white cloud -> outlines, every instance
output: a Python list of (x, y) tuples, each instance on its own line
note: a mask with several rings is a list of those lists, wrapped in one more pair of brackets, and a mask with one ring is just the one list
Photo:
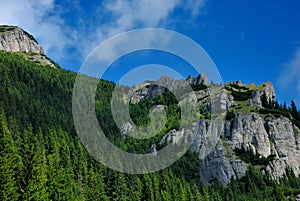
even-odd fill
[(119, 33), (132, 29), (146, 27), (159, 27), (164, 28), (167, 26), (168, 22), (172, 20), (171, 16), (176, 8), (182, 8), (186, 13), (186, 15), (190, 15), (192, 17), (198, 16), (200, 12), (205, 3), (205, 0), (170, 0), (166, 1), (158, 0), (111, 0), (105, 2), (99, 10), (99, 12), (103, 13), (103, 10), (108, 11), (111, 17), (110, 21), (104, 24), (100, 24), (96, 25), (98, 31), (94, 31), (94, 34), (89, 36), (89, 42), (86, 43), (84, 49), (86, 53), (90, 52), (93, 48), (101, 42)]
[(281, 73), (278, 79), (279, 90), (286, 93), (291, 93), (289, 94), (299, 105), (300, 101), (300, 45), (296, 50), (292, 56), (284, 65), (283, 71)]
[(68, 35), (67, 29), (63, 19), (56, 13), (53, 11), (59, 10), (56, 6), (54, 0), (21, 0), (1, 0), (0, 15), (0, 24), (16, 25), (22, 28), (32, 34), (37, 38), (39, 42), (44, 48), (47, 53), (51, 52), (55, 52), (56, 58), (62, 57), (64, 49), (72, 43), (71, 38), (73, 34)]
[[(44, 48), (47, 54), (51, 56), (54, 60), (69, 59), (73, 59), (68, 55), (68, 49), (74, 49), (81, 54), (83, 58), (93, 49), (102, 42), (112, 36), (132, 29), (146, 27), (166, 27), (171, 20), (172, 15), (176, 8), (182, 9), (187, 16), (194, 17), (200, 13), (205, 0), (170, 0), (166, 1), (160, 0), (107, 0), (96, 5), (98, 8), (96, 13), (90, 13), (90, 11), (85, 11), (78, 0), (67, 0), (59, 3), (54, 0), (0, 0), (1, 4), (0, 11), (0, 24), (4, 24), (17, 25), (35, 36), (39, 42)], [(66, 13), (73, 16), (73, 23), (63, 17)]]
[(204, 0), (186, 0), (183, 5), (186, 10), (190, 12), (191, 12), (192, 17), (196, 17), (197, 16), (201, 13), (202, 9), (201, 8), (205, 5), (206, 1)]

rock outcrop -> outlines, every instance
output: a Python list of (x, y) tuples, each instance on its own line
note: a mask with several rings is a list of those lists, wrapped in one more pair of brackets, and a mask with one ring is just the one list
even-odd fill
[[(250, 162), (238, 155), (237, 150), (241, 150), (248, 151), (265, 162), (259, 167), (263, 173), (268, 174), (274, 179), (278, 179), (284, 175), (287, 168), (291, 168), (297, 176), (300, 174), (300, 129), (293, 124), (292, 120), (281, 115), (267, 114), (259, 114), (259, 110), (263, 107), (262, 99), (266, 98), (268, 102), (274, 102), (276, 99), (273, 85), (268, 81), (256, 87), (253, 83), (245, 85), (240, 81), (226, 85), (237, 85), (234, 89), (221, 85), (209, 85), (205, 88), (201, 87), (194, 91), (200, 110), (199, 119), (194, 122), (191, 130), (182, 128), (178, 130), (174, 129), (165, 134), (159, 142), (149, 147), (150, 152), (155, 155), (157, 151), (157, 147), (161, 147), (167, 144), (175, 144), (182, 140), (194, 135), (194, 139), (189, 150), (198, 154), (200, 179), (203, 184), (209, 185), (216, 179), (224, 185), (228, 184), (233, 179), (244, 177)], [(185, 80), (174, 80), (168, 77), (163, 77), (157, 83), (161, 84), (152, 86), (150, 82), (145, 83), (134, 89), (135, 97), (141, 97), (137, 100), (142, 100), (146, 98), (152, 98), (167, 92), (163, 86), (175, 89), (186, 83)], [(196, 78), (188, 77), (186, 81), (191, 85), (202, 85), (207, 84), (207, 77), (201, 74)], [(195, 96), (191, 96), (187, 93), (179, 105), (194, 100)], [(233, 91), (240, 96), (238, 100), (234, 100)]]
[(44, 51), (42, 47), (38, 45), (37, 41), (34, 39), (35, 38), (23, 30), (17, 27), (11, 26), (0, 26), (0, 50), (2, 50), (14, 52), (32, 52), (42, 54), (44, 54)]
[(230, 138), (232, 145), (231, 143), (232, 148), (237, 148), (241, 149), (243, 147), (247, 149), (252, 149), (252, 150), (254, 154), (258, 153), (263, 156), (267, 157), (271, 154), (271, 150), (269, 138), (267, 131), (265, 130), (264, 123), (264, 119), (263, 119), (257, 114), (256, 113), (244, 114), (242, 112), (238, 112), (240, 113), (237, 113), (234, 120), (232, 124), (232, 128)]
[(277, 179), (284, 175), (285, 171), (287, 167), (292, 168), (295, 174), (298, 175), (300, 174), (300, 149), (299, 145), (300, 135), (299, 137), (300, 132), (299, 128), (295, 127), (289, 119), (284, 118), (269, 117), (265, 119), (265, 127), (268, 132), (270, 141), (272, 142), (271, 151), (277, 156), (277, 160), (273, 160), (267, 167), (266, 170), (273, 178)]
[(120, 131), (122, 136), (128, 135), (129, 133), (133, 131), (133, 129), (132, 125), (128, 122), (126, 122), (126, 123), (122, 125), (121, 131)]
[(191, 77), (193, 76), (188, 76), (187, 80), (189, 83), (190, 84), (199, 85), (203, 84), (201, 85), (208, 85), (208, 76), (206, 74), (202, 73), (201, 73), (195, 78)]
[(252, 152), (266, 158), (272, 155), (275, 155), (274, 159), (270, 161), (263, 171), (268, 174), (274, 179), (278, 179), (284, 175), (286, 168), (292, 168), (296, 175), (300, 175), (300, 131), (289, 119), (282, 117), (271, 117), (263, 118), (255, 113), (245, 114), (240, 112), (235, 115), (234, 121), (213, 122), (205, 119), (199, 121), (197, 129), (195, 131), (195, 138), (189, 150), (199, 153), (199, 158), (201, 181), (205, 184), (210, 184), (215, 178), (224, 184), (228, 184), (232, 178), (239, 178), (245, 175), (248, 166), (236, 156), (234, 150), (244, 148), (247, 150), (252, 150)]
[(20, 28), (15, 26), (0, 25), (0, 50), (2, 50), (12, 52), (21, 52), (20, 56), (22, 56), (26, 59), (42, 65), (45, 66), (49, 66), (53, 68), (58, 68), (58, 65), (56, 64), (48, 58), (45, 54), (43, 47), (40, 46), (33, 36), (28, 33)]
[(167, 91), (172, 91), (178, 89), (183, 89), (189, 85), (204, 85), (204, 86), (208, 85), (208, 78), (206, 74), (202, 73), (195, 78), (193, 78), (190, 76), (186, 79), (181, 79), (179, 80), (173, 79), (167, 76), (163, 76), (158, 80), (155, 82), (151, 82), (147, 81), (141, 84), (138, 84), (133, 87), (127, 94), (124, 98), (125, 102), (137, 103), (146, 98), (152, 98), (163, 94)]
[(264, 82), (266, 83), (263, 83), (263, 88), (260, 90), (256, 90), (252, 95), (248, 103), (249, 106), (253, 106), (260, 107), (261, 109), (262, 105), (262, 99), (264, 95), (266, 96), (267, 100), (268, 101), (270, 102), (275, 101), (275, 91), (273, 86), (272, 83), (268, 82)]

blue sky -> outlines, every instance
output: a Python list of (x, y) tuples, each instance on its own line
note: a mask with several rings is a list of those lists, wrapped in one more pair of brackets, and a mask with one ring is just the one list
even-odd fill
[[(208, 53), (216, 65), (224, 82), (241, 80), (245, 83), (255, 82), (259, 84), (265, 81), (271, 81), (275, 87), (277, 98), (280, 102), (294, 100), (300, 105), (300, 28), (299, 24), (300, 14), (300, 1), (294, 0), (285, 1), (281, 0), (270, 1), (260, 0), (244, 1), (238, 0), (223, 1), (217, 0), (121, 0), (107, 0), (103, 1), (89, 0), (66, 0), (62, 1), (48, 0), (0, 0), (0, 24), (10, 24), (20, 26), (36, 37), (40, 44), (45, 48), (47, 55), (67, 70), (78, 71), (85, 57), (99, 44), (109, 38), (119, 33), (137, 28), (154, 27), (164, 28), (176, 31), (189, 37), (201, 45)], [(173, 65), (184, 66), (182, 62), (175, 59)], [(155, 59), (161, 58), (162, 64), (172, 65), (164, 61), (163, 57), (159, 56)], [(114, 74), (112, 73), (106, 77), (114, 80)], [(142, 53), (139, 60), (143, 60)]]

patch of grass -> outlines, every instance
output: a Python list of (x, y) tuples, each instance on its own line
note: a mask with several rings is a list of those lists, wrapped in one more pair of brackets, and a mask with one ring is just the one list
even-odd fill
[(245, 86), (240, 86), (235, 83), (230, 83), (226, 85), (225, 84), (225, 89), (233, 96), (234, 100), (239, 101), (245, 101), (249, 99), (254, 91)]
[(253, 83), (245, 85), (247, 88), (254, 91), (263, 89), (263, 85), (262, 84), (260, 85), (256, 85)]
[(256, 110), (256, 108), (251, 106), (252, 107), (248, 106), (248, 101), (235, 101), (235, 103), (239, 106), (235, 109), (238, 110), (239, 110), (246, 114), (249, 114), (251, 112), (255, 112)]
[(2, 25), (0, 27), (0, 34), (10, 31), (16, 28), (17, 27), (12, 26)]
[[(61, 68), (58, 65), (46, 56), (42, 54), (31, 52), (17, 52), (13, 53), (23, 57), (24, 58), (29, 61), (31, 61), (37, 64), (39, 64), (45, 66), (50, 65), (46, 63), (42, 60), (48, 60), (57, 68)], [(35, 60), (34, 57), (35, 56), (37, 55), (41, 55), (39, 56), (44, 57), (40, 60)]]
[(278, 117), (278, 118), (282, 116), (289, 118), (291, 121), (292, 119), (290, 113), (281, 109), (269, 108), (262, 108), (257, 111), (261, 114), (273, 116)]
[(228, 140), (228, 138), (227, 137), (223, 137), (221, 138), (222, 142), (227, 142)]

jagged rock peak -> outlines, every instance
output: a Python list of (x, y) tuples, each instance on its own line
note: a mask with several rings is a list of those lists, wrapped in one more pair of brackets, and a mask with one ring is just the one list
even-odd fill
[(16, 26), (0, 25), (0, 50), (2, 50), (14, 52), (31, 52), (35, 53), (44, 54), (44, 50), (43, 49), (38, 43), (33, 36), (28, 33), (22, 29)]
[(260, 90), (256, 90), (252, 95), (248, 103), (249, 107), (250, 106), (262, 107), (262, 97), (265, 95), (268, 101), (271, 102), (275, 101), (276, 99), (276, 97), (274, 87), (272, 83), (268, 81), (266, 82), (265, 82), (261, 85), (262, 87)]
[(193, 78), (190, 74), (187, 79), (187, 81), (191, 84), (199, 85), (198, 84), (208, 85), (208, 77), (205, 73), (201, 73), (195, 78)]

